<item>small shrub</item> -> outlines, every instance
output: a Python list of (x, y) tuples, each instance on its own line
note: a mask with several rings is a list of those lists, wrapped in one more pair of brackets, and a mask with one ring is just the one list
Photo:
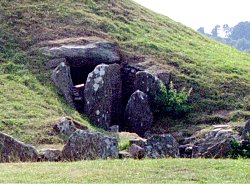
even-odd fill
[(239, 142), (241, 141), (235, 140), (234, 139), (231, 143), (231, 158), (235, 159), (242, 158), (250, 158), (250, 137), (247, 138), (249, 139)]
[(130, 145), (129, 142), (130, 141), (120, 141), (118, 145), (119, 151), (128, 150)]
[(154, 106), (154, 113), (161, 116), (163, 115), (167, 115), (177, 117), (183, 116), (184, 115), (191, 110), (191, 106), (188, 103), (188, 98), (190, 95), (192, 89), (191, 89), (188, 91), (186, 91), (184, 87), (179, 93), (174, 87), (173, 83), (171, 82), (169, 86), (169, 89), (166, 88), (166, 86), (162, 85), (160, 92), (158, 94), (154, 95), (154, 102), (153, 100)]

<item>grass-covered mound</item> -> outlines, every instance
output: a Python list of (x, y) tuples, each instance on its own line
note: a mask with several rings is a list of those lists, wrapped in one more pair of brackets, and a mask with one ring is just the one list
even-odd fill
[(155, 13), (129, 0), (60, 0), (43, 0), (39, 1), (33, 0), (1, 0), (0, 5), (0, 60), (1, 64), (0, 77), (0, 130), (18, 137), (22, 140), (39, 143), (46, 142), (55, 142), (60, 140), (51, 140), (47, 137), (46, 128), (59, 117), (63, 115), (68, 115), (88, 124), (81, 116), (67, 105), (57, 93), (50, 81), (50, 72), (43, 68), (44, 57), (37, 55), (37, 50), (44, 46), (65, 41), (76, 41), (80, 42), (87, 37), (97, 40), (101, 38), (117, 43), (125, 51), (153, 58), (153, 60), (174, 72), (173, 82), (183, 87), (192, 87), (191, 103), (193, 112), (184, 120), (188, 123), (216, 123), (222, 121), (237, 121), (241, 118), (246, 118), (250, 116), (249, 110), (250, 98), (250, 56), (234, 49), (216, 42), (164, 16)]

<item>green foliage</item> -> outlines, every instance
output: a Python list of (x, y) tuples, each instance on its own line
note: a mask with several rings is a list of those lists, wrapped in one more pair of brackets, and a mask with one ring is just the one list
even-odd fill
[(186, 113), (190, 111), (191, 107), (189, 103), (188, 102), (188, 97), (190, 96), (191, 90), (191, 89), (187, 92), (184, 87), (181, 91), (178, 92), (174, 87), (173, 83), (171, 82), (168, 90), (163, 84), (159, 93), (155, 95), (153, 105), (154, 103), (154, 112), (158, 115), (168, 115), (176, 117), (180, 117), (185, 115)]
[(216, 25), (212, 31), (211, 34), (207, 34), (202, 30), (204, 29), (199, 28), (197, 31), (210, 37), (216, 40), (231, 46), (236, 48), (241, 51), (249, 52), (250, 50), (250, 22), (246, 21), (245, 22), (241, 22), (236, 25), (237, 26), (231, 27), (230, 27), (226, 24), (223, 25), (223, 30), (225, 34), (225, 38), (218, 35), (218, 31), (221, 27), (220, 25)]
[(231, 147), (231, 158), (237, 159), (240, 158), (250, 158), (250, 137), (248, 134), (248, 139), (243, 141), (233, 140), (232, 140), (231, 145), (232, 149)]
[(130, 145), (129, 142), (130, 141), (120, 141), (118, 145), (118, 147), (120, 151), (124, 150), (128, 150)]

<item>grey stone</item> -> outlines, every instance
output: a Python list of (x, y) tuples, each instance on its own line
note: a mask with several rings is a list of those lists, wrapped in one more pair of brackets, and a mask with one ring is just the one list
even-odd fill
[(129, 144), (130, 146), (134, 144), (135, 144), (143, 148), (145, 147), (146, 143), (146, 139), (131, 139), (130, 141), (129, 139)]
[(118, 125), (114, 125), (110, 127), (110, 132), (113, 133), (117, 133), (118, 135), (119, 131), (119, 126)]
[(247, 122), (246, 120), (245, 126), (243, 132), (243, 139), (248, 140), (246, 139), (250, 140), (250, 120), (248, 120)]
[(116, 63), (120, 61), (120, 57), (117, 46), (113, 44), (106, 42), (97, 42), (99, 43), (95, 43), (84, 45), (66, 45), (59, 47), (55, 47), (50, 49), (43, 52), (44, 54), (49, 55), (55, 58), (66, 58), (67, 60), (68, 65), (73, 67), (90, 66), (95, 66), (103, 63), (110, 64)]
[(135, 90), (139, 90), (143, 92), (148, 95), (150, 102), (150, 104), (153, 100), (155, 94), (159, 93), (163, 84), (163, 82), (157, 77), (145, 71), (140, 71), (136, 73), (136, 78), (134, 84), (134, 88)]
[(73, 107), (74, 107), (73, 99), (71, 94), (70, 91), (70, 90), (73, 86), (73, 84), (70, 73), (70, 67), (69, 67), (64, 63), (60, 63), (60, 64), (53, 72), (51, 77), (55, 85), (59, 90), (59, 91), (65, 98), (68, 103)]
[(129, 150), (129, 152), (132, 157), (132, 158), (136, 159), (140, 159), (144, 158), (145, 154), (145, 149), (135, 144), (132, 144)]
[(55, 58), (57, 59), (52, 59), (46, 62), (45, 61), (45, 65), (44, 63), (46, 69), (55, 69), (60, 63), (64, 62), (65, 64), (66, 60), (65, 58)]
[(195, 158), (201, 157), (204, 158), (228, 158), (230, 155), (231, 145), (231, 141), (235, 139), (240, 141), (240, 137), (236, 134), (230, 129), (222, 129), (220, 128), (216, 130), (218, 131), (213, 130), (209, 132), (203, 137), (199, 138), (200, 137), (196, 137), (196, 138), (191, 140), (190, 145), (192, 145), (192, 157)]
[(68, 117), (62, 117), (58, 122), (57, 124), (53, 126), (53, 129), (54, 133), (59, 134), (61, 134), (68, 135), (68, 136), (74, 133), (77, 129), (86, 130), (89, 128), (79, 123)]
[(132, 158), (132, 156), (129, 152), (125, 151), (119, 151), (119, 159), (127, 159)]
[(119, 126), (118, 125), (114, 125), (109, 128), (110, 130), (111, 136), (119, 140)]
[(117, 64), (108, 65), (102, 64), (96, 67), (93, 72), (91, 72), (88, 76), (84, 92), (85, 101), (85, 105), (84, 110), (87, 115), (93, 123), (97, 126), (106, 129), (104, 130), (109, 130), (109, 127), (113, 125), (120, 125), (121, 120), (122, 116), (122, 84), (120, 70), (120, 66)]
[(62, 151), (62, 154), (63, 160), (73, 161), (80, 160), (85, 160), (106, 159), (111, 158), (115, 159), (118, 158), (118, 143), (117, 139), (108, 137), (101, 133), (92, 132), (87, 130), (86, 131), (82, 130), (76, 130), (70, 137), (67, 142)]
[(145, 150), (147, 159), (148, 158), (154, 158), (152, 159), (160, 158), (174, 157), (173, 158), (179, 157), (179, 144), (171, 134), (164, 134), (160, 135), (155, 135), (148, 139), (146, 143)]
[(126, 107), (125, 114), (125, 121), (130, 132), (134, 132), (138, 134), (139, 136), (143, 136), (145, 132), (149, 130), (151, 128), (153, 121), (153, 114), (150, 108), (150, 105), (148, 101), (148, 96), (144, 93), (138, 90), (132, 94), (130, 98)]
[(0, 132), (0, 163), (11, 162), (26, 162), (37, 161), (38, 157), (38, 154), (36, 150), (33, 146), (25, 144), (22, 142), (16, 140), (10, 136)]
[(232, 127), (229, 125), (213, 125), (213, 129), (228, 129)]
[(61, 161), (61, 157), (62, 155), (61, 150), (53, 149), (41, 149), (43, 150), (39, 150), (39, 161), (43, 161), (56, 162)]

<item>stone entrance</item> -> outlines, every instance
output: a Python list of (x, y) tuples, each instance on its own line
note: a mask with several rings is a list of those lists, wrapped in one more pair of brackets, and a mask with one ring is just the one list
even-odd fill
[[(52, 79), (59, 90), (64, 96), (67, 101), (78, 111), (87, 115), (93, 124), (108, 131), (110, 127), (114, 125), (119, 125), (120, 130), (132, 131), (138, 133), (143, 136), (146, 131), (150, 129), (153, 122), (152, 109), (147, 99), (144, 103), (145, 98), (150, 100), (149, 92), (158, 91), (162, 82), (157, 76), (148, 71), (150, 63), (140, 59), (136, 58), (134, 60), (120, 55), (119, 49), (113, 44), (105, 42), (100, 43), (95, 43), (84, 45), (68, 45), (49, 49), (45, 53), (53, 56), (54, 61), (62, 61), (53, 72)], [(143, 100), (134, 100), (132, 95), (136, 90), (141, 90), (137, 93), (143, 94)], [(144, 109), (147, 109), (145, 115), (141, 116), (137, 115), (142, 113)], [(154, 68), (150, 71), (157, 71), (159, 70)], [(136, 101), (136, 104), (133, 105), (132, 101)]]

